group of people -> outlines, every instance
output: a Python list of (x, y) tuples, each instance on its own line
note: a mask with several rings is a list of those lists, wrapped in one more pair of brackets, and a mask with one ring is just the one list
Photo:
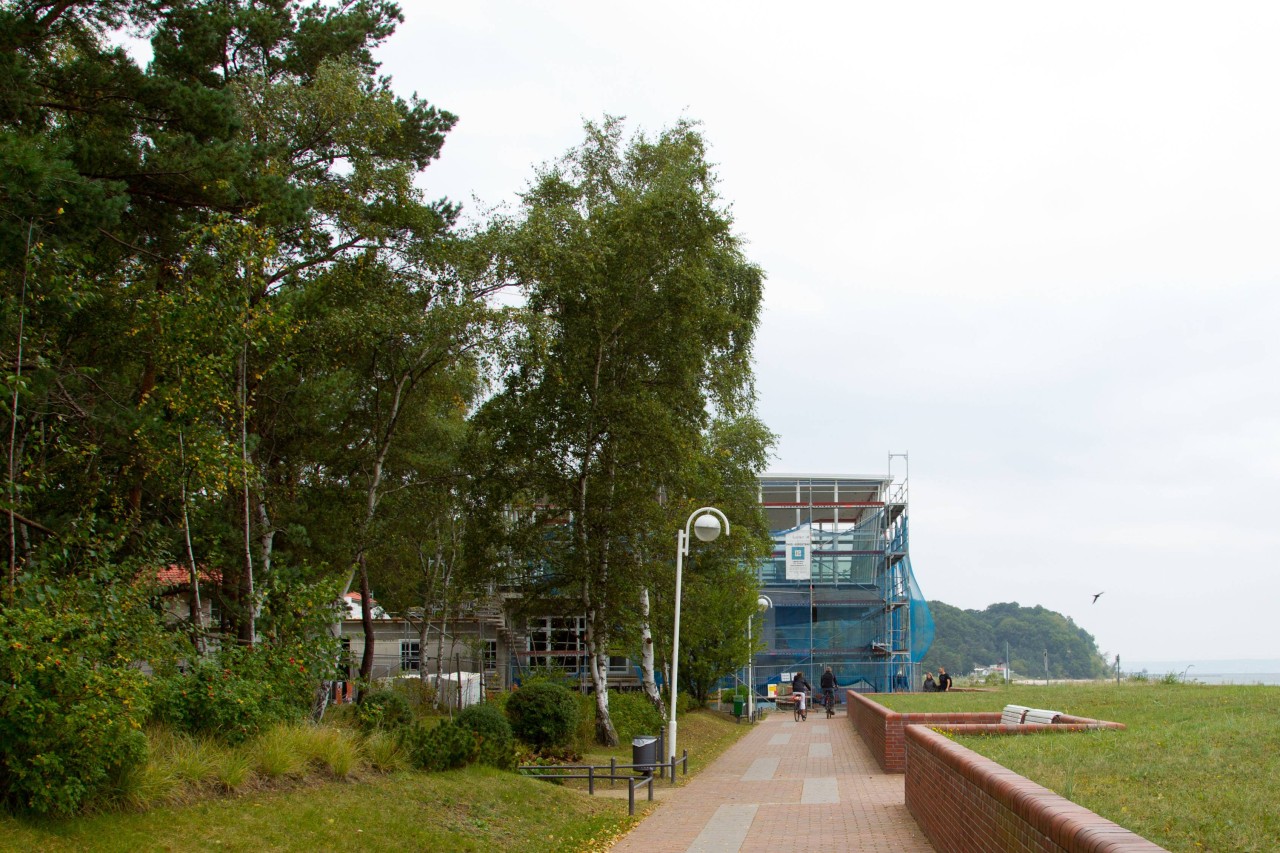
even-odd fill
[[(796, 671), (792, 683), (792, 695), (796, 697), (802, 719), (807, 719), (806, 698), (814, 691), (802, 672)], [(952, 688), (952, 678), (943, 666), (939, 666), (937, 681), (932, 672), (925, 672), (923, 684), (923, 692), (946, 692)], [(831, 667), (827, 666), (819, 682), (825, 698), (828, 694), (834, 699), (837, 682)]]
[[(793, 677), (792, 686), (792, 695), (795, 696), (802, 719), (807, 719), (807, 711), (806, 698), (814, 690), (801, 671), (797, 671)], [(823, 691), (824, 699), (829, 695), (834, 703), (837, 682), (831, 667), (827, 666), (820, 680), (820, 685)]]
[(950, 690), (952, 683), (952, 678), (947, 672), (945, 668), (940, 666), (938, 678), (936, 682), (933, 675), (930, 671), (925, 673), (923, 685), (923, 692), (944, 692)]

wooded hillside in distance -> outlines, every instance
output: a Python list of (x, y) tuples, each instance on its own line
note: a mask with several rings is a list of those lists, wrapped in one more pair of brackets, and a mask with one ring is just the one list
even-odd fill
[(925, 670), (935, 672), (941, 664), (954, 676), (967, 674), (976, 667), (1004, 662), (1007, 642), (1014, 676), (1045, 677), (1044, 654), (1048, 652), (1050, 678), (1097, 678), (1107, 675), (1107, 665), (1092, 635), (1076, 625), (1070, 618), (1041, 606), (1024, 607), (1015, 602), (990, 604), (985, 610), (963, 610), (939, 601), (930, 601), (929, 605), (936, 624), (935, 640), (923, 663)]

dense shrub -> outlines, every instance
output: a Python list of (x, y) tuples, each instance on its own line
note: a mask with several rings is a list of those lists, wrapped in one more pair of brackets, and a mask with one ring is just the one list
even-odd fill
[(507, 701), (506, 712), (515, 736), (527, 744), (536, 748), (566, 746), (572, 739), (579, 720), (579, 709), (574, 694), (564, 687), (551, 682), (536, 682), (513, 693)]
[(410, 708), (416, 713), (421, 713), (435, 705), (438, 691), (435, 684), (423, 677), (413, 676), (404, 676), (397, 678), (391, 679), (389, 688), (405, 698)]
[(285, 650), (266, 644), (246, 649), (232, 645), (209, 658), (199, 660), (181, 672), (174, 672), (156, 679), (154, 718), (181, 731), (217, 737), (229, 743), (239, 743), (277, 722), (292, 722), (302, 719), (309, 710), (315, 679), (312, 669)]
[(403, 736), (405, 749), (413, 766), (428, 771), (441, 771), (463, 767), (476, 760), (479, 750), (479, 741), (472, 731), (448, 720), (441, 720), (434, 727), (420, 721), (405, 729)]
[(338, 654), (337, 642), (327, 631), (335, 616), (333, 590), (325, 585), (288, 584), (274, 577), (263, 584), (264, 607), (259, 622), (258, 644), (247, 648), (229, 644), (208, 657), (198, 659), (180, 670), (149, 658), (159, 674), (155, 681), (154, 719), (181, 731), (212, 736), (230, 743), (240, 743), (272, 725), (300, 721), (310, 712), (317, 681), (333, 670)]
[(38, 591), (43, 600), (28, 603), (20, 600), (0, 609), (0, 799), (12, 808), (45, 813), (71, 813), (109, 790), (146, 761), (148, 744), (141, 730), (147, 711), (147, 679), (133, 663), (155, 627), (153, 614), (126, 588), (76, 588), (69, 585), (59, 589), (45, 588)]
[(658, 735), (664, 723), (658, 711), (642, 692), (611, 692), (609, 702), (610, 716), (621, 743), (626, 743), (640, 735)]
[(391, 689), (379, 689), (366, 692), (356, 707), (356, 719), (361, 728), (367, 732), (378, 730), (395, 730), (412, 722), (413, 716), (409, 700), (399, 691)]
[(485, 764), (503, 769), (514, 769), (516, 757), (513, 747), (513, 731), (504, 713), (491, 703), (485, 703), (471, 706), (461, 711), (455, 719), (457, 724), (475, 733), (480, 738), (480, 748), (477, 760)]

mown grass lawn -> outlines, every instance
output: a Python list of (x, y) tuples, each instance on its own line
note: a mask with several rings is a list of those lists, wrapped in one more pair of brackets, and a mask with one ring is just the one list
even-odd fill
[[(626, 799), (587, 796), (584, 792), (479, 766), (444, 773), (400, 772), (386, 774), (367, 773), (348, 782), (307, 780), (291, 788), (247, 791), (228, 796), (210, 795), (190, 805), (156, 807), (140, 812), (114, 812), (56, 820), (0, 815), (0, 849), (29, 851), (240, 850), (379, 850), (518, 851), (522, 853), (604, 850), (641, 817), (649, 803), (637, 800), (637, 818), (628, 817)], [(749, 730), (724, 715), (699, 710), (680, 718), (680, 747), (689, 750), (691, 775)], [(583, 759), (604, 764), (612, 753), (624, 764), (630, 761), (630, 743), (613, 751), (591, 754)]]
[(906, 694), (874, 698), (896, 711), (992, 711), (1013, 703), (1124, 723), (1127, 730), (1024, 736), (956, 737), (957, 741), (1081, 805), (1173, 851), (1280, 851), (1280, 687), (1125, 682), (1088, 684), (1016, 685), (980, 693)]
[(625, 802), (585, 797), (575, 792), (476, 766), (462, 770), (436, 774), (402, 772), (349, 783), (326, 782), (287, 791), (276, 790), (208, 800), (186, 807), (162, 807), (139, 813), (116, 813), (54, 821), (0, 819), (0, 845), (6, 849), (51, 851), (218, 850), (358, 850), (541, 851), (586, 850), (604, 847), (604, 842), (629, 827)]

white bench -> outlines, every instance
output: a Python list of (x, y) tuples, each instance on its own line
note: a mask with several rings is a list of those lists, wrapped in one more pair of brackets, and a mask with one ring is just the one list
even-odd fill
[(1029, 707), (1010, 704), (1003, 709), (1001, 717), (1001, 724), (1006, 725), (1021, 725), (1024, 721), (1027, 714), (1031, 710)]
[(1027, 711), (1024, 720), (1024, 724), (1038, 724), (1049, 725), (1057, 723), (1061, 715), (1059, 712), (1041, 709), (1031, 709)]

